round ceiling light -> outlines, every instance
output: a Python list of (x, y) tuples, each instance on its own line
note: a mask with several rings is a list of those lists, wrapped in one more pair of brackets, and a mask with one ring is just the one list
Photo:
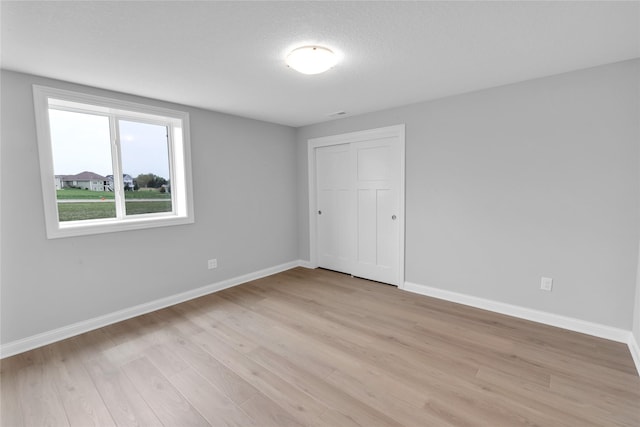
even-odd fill
[(290, 52), (286, 59), (287, 65), (297, 71), (304, 74), (318, 74), (326, 71), (336, 65), (338, 58), (334, 52), (327, 48), (319, 46), (303, 46)]

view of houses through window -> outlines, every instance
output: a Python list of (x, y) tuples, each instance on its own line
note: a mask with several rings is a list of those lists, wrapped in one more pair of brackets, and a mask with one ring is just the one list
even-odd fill
[[(50, 132), (59, 221), (72, 221), (118, 217), (117, 209), (122, 209), (125, 216), (167, 212), (172, 212), (170, 169), (168, 136), (169, 128), (165, 125), (118, 118), (114, 123), (105, 115), (54, 108), (49, 109)], [(122, 207), (117, 207), (117, 200), (125, 200)], [(122, 171), (120, 178), (114, 172), (115, 168)], [(120, 192), (124, 193), (124, 199), (117, 196)], [(117, 138), (118, 144), (112, 144)]]

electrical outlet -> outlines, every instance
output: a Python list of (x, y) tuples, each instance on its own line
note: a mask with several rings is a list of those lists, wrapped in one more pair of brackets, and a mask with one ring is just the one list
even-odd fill
[(208, 269), (213, 269), (217, 268), (217, 259), (212, 259), (208, 260)]
[(543, 277), (541, 279), (540, 288), (541, 290), (548, 291), (552, 291), (553, 282), (553, 278)]

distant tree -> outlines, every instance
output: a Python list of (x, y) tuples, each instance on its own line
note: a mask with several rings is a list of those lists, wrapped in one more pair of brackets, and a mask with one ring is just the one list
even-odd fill
[(151, 179), (153, 174), (140, 174), (136, 177), (135, 181), (136, 185), (140, 188), (143, 188), (148, 187), (148, 184)]
[(163, 185), (167, 185), (167, 180), (164, 178), (156, 175), (152, 173), (148, 173), (146, 174), (141, 174), (136, 177), (135, 181), (136, 185), (140, 188), (159, 188)]
[(152, 188), (161, 188), (162, 186), (167, 184), (167, 180), (165, 178), (157, 176), (156, 175), (154, 181), (153, 179), (153, 184)]

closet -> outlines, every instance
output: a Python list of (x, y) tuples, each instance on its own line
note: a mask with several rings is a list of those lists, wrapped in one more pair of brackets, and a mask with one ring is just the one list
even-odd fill
[(404, 125), (313, 139), (309, 140), (311, 253), (312, 261), (316, 266), (398, 286), (402, 284), (404, 273)]

